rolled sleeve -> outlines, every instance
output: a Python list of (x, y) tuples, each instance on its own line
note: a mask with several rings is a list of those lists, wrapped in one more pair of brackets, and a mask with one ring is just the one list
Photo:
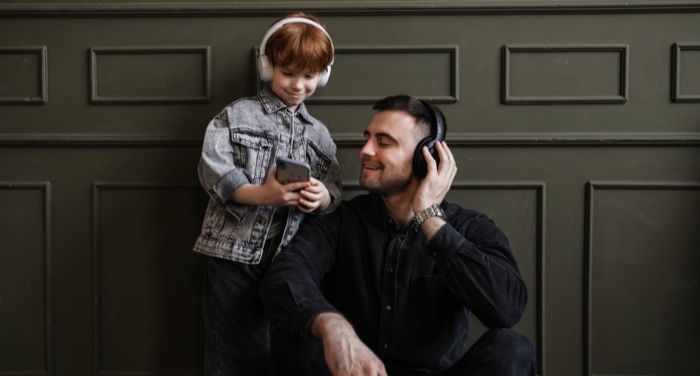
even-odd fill
[(233, 191), (244, 184), (250, 183), (250, 178), (242, 167), (235, 165), (233, 157), (233, 147), (231, 141), (228, 117), (225, 109), (208, 124), (203, 143), (202, 152), (198, 167), (198, 176), (201, 184), (205, 190), (212, 198), (225, 207), (236, 218), (240, 220), (250, 208), (246, 205), (239, 205), (232, 201)]

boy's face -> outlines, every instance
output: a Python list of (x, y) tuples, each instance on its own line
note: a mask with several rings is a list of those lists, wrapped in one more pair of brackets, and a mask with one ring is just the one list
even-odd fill
[(271, 83), (271, 90), (287, 105), (290, 110), (295, 111), (299, 104), (312, 95), (316, 89), (320, 75), (318, 72), (314, 73), (309, 72), (282, 66), (275, 66), (273, 70), (273, 75)]

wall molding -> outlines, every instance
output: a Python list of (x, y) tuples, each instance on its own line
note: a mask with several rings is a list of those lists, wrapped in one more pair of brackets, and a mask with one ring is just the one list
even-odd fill
[(101, 257), (100, 220), (100, 192), (110, 190), (200, 190), (199, 185), (194, 183), (166, 182), (144, 182), (122, 181), (93, 181), (92, 186), (91, 250), (92, 264), (92, 300), (92, 363), (93, 375), (106, 376), (115, 376), (119, 375), (128, 376), (136, 375), (151, 376), (155, 375), (162, 376), (188, 376), (194, 373), (180, 372), (153, 372), (131, 371), (106, 371), (101, 369), (102, 351), (102, 328), (101, 309), (102, 305), (101, 280)]
[(54, 356), (55, 352), (54, 345), (55, 341), (53, 300), (54, 296), (53, 271), (53, 198), (51, 182), (45, 181), (0, 181), (0, 190), (41, 190), (43, 195), (44, 207), (43, 214), (44, 230), (43, 234), (44, 238), (44, 297), (45, 355), (44, 359), (46, 367), (46, 370), (0, 370), (0, 376), (20, 375), (23, 376), (50, 376), (54, 374)]
[[(514, 104), (518, 105), (531, 104), (555, 105), (560, 104), (622, 104), (627, 102), (628, 88), (629, 45), (503, 45), (502, 50), (501, 91), (501, 100), (503, 104)], [(620, 54), (618, 93), (614, 95), (572, 96), (514, 96), (510, 93), (511, 55), (515, 53), (533, 53), (537, 54), (548, 53), (563, 53), (579, 53), (583, 52), (606, 53), (614, 52)]]
[[(455, 103), (459, 100), (459, 47), (456, 45), (414, 45), (410, 46), (342, 46), (334, 48), (336, 56), (349, 55), (374, 55), (405, 54), (409, 53), (418, 54), (449, 54), (450, 62), (449, 74), (450, 78), (449, 85), (449, 94), (440, 96), (427, 96), (418, 94), (414, 95), (418, 98), (440, 104)], [(377, 95), (375, 96), (359, 96), (355, 97), (343, 96), (335, 96), (315, 97), (309, 98), (306, 102), (312, 104), (373, 104), (377, 101), (385, 97), (385, 95)], [(259, 87), (261, 83), (258, 79)]]
[(700, 102), (700, 93), (686, 94), (681, 93), (682, 70), (681, 61), (681, 54), (685, 51), (700, 51), (700, 43), (674, 43), (672, 47), (672, 87), (671, 100), (676, 103), (695, 103)]
[[(700, 132), (616, 133), (563, 133), (451, 133), (448, 139), (451, 146), (513, 147), (522, 146), (539, 146), (544, 147), (555, 146), (700, 146)], [(38, 146), (43, 147), (81, 147), (104, 146), (127, 147), (201, 147), (203, 134), (168, 134), (162, 135), (127, 133), (120, 134), (78, 133), (36, 133), (7, 133), (0, 135), (0, 147)], [(339, 147), (356, 147), (364, 144), (364, 137), (358, 133), (333, 133), (333, 138)]]
[(583, 332), (584, 340), (583, 368), (585, 376), (593, 376), (593, 359), (592, 338), (593, 334), (592, 319), (593, 308), (592, 304), (593, 274), (593, 235), (594, 205), (595, 207), (594, 195), (595, 191), (608, 190), (700, 190), (700, 182), (668, 181), (588, 181), (586, 185), (585, 207), (584, 250), (584, 273), (583, 294), (584, 300), (583, 304), (584, 308)]
[[(212, 55), (210, 46), (120, 46), (118, 47), (93, 47), (89, 49), (90, 93), (90, 103), (95, 104), (169, 104), (194, 103), (206, 103), (211, 101), (212, 93)], [(149, 54), (199, 54), (204, 57), (203, 72), (204, 83), (203, 94), (199, 96), (171, 97), (150, 96), (138, 97), (103, 97), (98, 94), (98, 56), (103, 55), (146, 55)]]
[(625, 13), (700, 12), (700, 0), (672, 1), (632, 0), (625, 1), (617, 0), (580, 0), (576, 1), (548, 0), (534, 0), (517, 2), (510, 0), (446, 0), (430, 1), (426, 0), (411, 2), (386, 0), (376, 1), (367, 0), (327, 2), (307, 1), (219, 1), (196, 2), (168, 1), (151, 2), (127, 0), (107, 2), (76, 2), (66, 1), (58, 2), (42, 1), (30, 1), (0, 5), (0, 16), (25, 16), (106, 15), (117, 16), (142, 15), (218, 16), (235, 14), (240, 15), (262, 15), (279, 16), (291, 9), (311, 11), (318, 15), (422, 14), (526, 14)]
[(0, 105), (7, 104), (44, 104), (48, 102), (48, 69), (47, 46), (17, 46), (15, 47), (0, 47), (0, 55), (13, 55), (11, 54), (25, 55), (34, 54), (39, 56), (39, 70), (38, 74), (39, 80), (39, 96), (21, 97), (0, 97)]

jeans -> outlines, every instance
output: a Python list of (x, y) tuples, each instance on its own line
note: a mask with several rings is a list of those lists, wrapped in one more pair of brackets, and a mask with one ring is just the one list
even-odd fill
[[(534, 376), (536, 372), (536, 363), (534, 346), (527, 338), (510, 329), (491, 329), (480, 338), (459, 361), (447, 369), (438, 371), (413, 368), (397, 364), (385, 363), (386, 370), (389, 375), (410, 376), (417, 375), (452, 376)], [(272, 330), (271, 347), (274, 369), (285, 371), (276, 373), (280, 375), (330, 375), (323, 356), (323, 347), (320, 341), (314, 338), (304, 339), (277, 329)]]
[(205, 337), (204, 376), (267, 375), (270, 360), (269, 349), (269, 332), (270, 324), (269, 317), (259, 296), (259, 284), (280, 239), (276, 239), (266, 244), (261, 262), (255, 265), (245, 264), (207, 256), (204, 263), (205, 267), (202, 303)]

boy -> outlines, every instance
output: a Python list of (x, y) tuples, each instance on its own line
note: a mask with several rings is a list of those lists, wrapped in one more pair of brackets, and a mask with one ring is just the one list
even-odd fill
[[(303, 102), (327, 81), (333, 59), (333, 46), (330, 37), (315, 17), (300, 13), (293, 13), (276, 22), (266, 33), (260, 45), (258, 67), (261, 79), (271, 84), (260, 91), (257, 97), (243, 98), (231, 103), (210, 122), (205, 133), (201, 158), (198, 168), (200, 182), (210, 196), (201, 233), (194, 247), (195, 251), (206, 255), (203, 295), (203, 311), (205, 330), (205, 375), (265, 375), (269, 361), (269, 318), (258, 295), (259, 283), (273, 256), (292, 239), (305, 214), (330, 212), (340, 201), (341, 185), (335, 145), (326, 127), (309, 114)], [(311, 169), (311, 179), (307, 182), (281, 184), (276, 177), (274, 163), (278, 156), (307, 162)]]

